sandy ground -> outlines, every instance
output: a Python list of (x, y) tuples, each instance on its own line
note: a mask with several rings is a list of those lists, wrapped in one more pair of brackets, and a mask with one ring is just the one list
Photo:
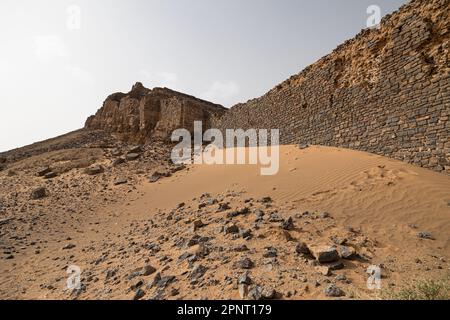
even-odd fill
[[(151, 184), (146, 177), (151, 174), (149, 168), (128, 172), (129, 180), (125, 185), (110, 185), (122, 172), (104, 172), (97, 176), (85, 178), (80, 183), (87, 185), (99, 180), (103, 183), (88, 191), (89, 196), (74, 207), (63, 198), (71, 189), (59, 190), (57, 202), (54, 191), (46, 198), (34, 201), (32, 208), (27, 207), (15, 220), (1, 224), (1, 242), (3, 254), (0, 264), (0, 297), (26, 299), (213, 299), (258, 298), (262, 297), (285, 299), (317, 299), (334, 298), (325, 292), (333, 285), (341, 290), (341, 299), (380, 299), (381, 291), (367, 289), (367, 268), (372, 265), (380, 266), (382, 271), (382, 291), (395, 290), (412, 279), (440, 278), (449, 273), (450, 245), (450, 177), (390, 159), (366, 153), (336, 148), (314, 146), (303, 150), (293, 146), (282, 146), (280, 152), (280, 171), (275, 176), (261, 176), (258, 165), (194, 165)], [(311, 249), (320, 245), (351, 248), (356, 253), (350, 258), (340, 258), (332, 263), (319, 263), (313, 255), (296, 252), (299, 242)], [(71, 265), (81, 267), (81, 290), (68, 290), (66, 268)], [(63, 182), (82, 178), (77, 168), (57, 178)], [(24, 174), (20, 188), (29, 193)], [(434, 239), (422, 239), (419, 232), (425, 232)], [(3, 183), (15, 178), (2, 174)], [(252, 280), (245, 281), (239, 280), (245, 273)], [(7, 210), (5, 219), (16, 214)], [(251, 260), (250, 265), (241, 263), (243, 259)], [(286, 226), (288, 218), (292, 218), (292, 225)], [(62, 201), (58, 210), (53, 208)], [(64, 208), (71, 207), (70, 213)]]

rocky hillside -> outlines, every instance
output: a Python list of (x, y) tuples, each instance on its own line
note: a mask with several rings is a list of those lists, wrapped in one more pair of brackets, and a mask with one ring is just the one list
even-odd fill
[(114, 134), (124, 140), (138, 142), (143, 142), (151, 138), (167, 139), (176, 128), (185, 128), (193, 131), (193, 122), (199, 120), (203, 122), (203, 127), (207, 129), (215, 118), (220, 117), (224, 113), (226, 109), (220, 105), (211, 103), (167, 88), (160, 88), (148, 89), (138, 82), (133, 86), (131, 91), (126, 94), (122, 93), (115, 93), (109, 96), (105, 101), (102, 108), (95, 115), (88, 118), (86, 122), (85, 127), (89, 129), (101, 129)]

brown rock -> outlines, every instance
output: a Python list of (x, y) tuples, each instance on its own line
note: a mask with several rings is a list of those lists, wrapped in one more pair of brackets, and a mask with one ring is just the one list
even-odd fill
[(128, 161), (132, 161), (137, 160), (140, 156), (140, 154), (138, 153), (130, 153), (126, 155), (126, 160)]
[(46, 197), (47, 193), (46, 189), (44, 187), (41, 187), (37, 188), (32, 191), (30, 196), (32, 200), (36, 200), (41, 199), (45, 197)]
[(102, 173), (104, 171), (102, 166), (98, 165), (94, 165), (94, 166), (89, 167), (85, 169), (85, 173), (89, 175), (96, 175)]
[(200, 228), (204, 226), (203, 222), (199, 219), (196, 219), (192, 224), (192, 231), (194, 232), (198, 230)]
[(313, 246), (309, 248), (312, 254), (317, 260), (320, 263), (324, 263), (337, 261), (340, 258), (337, 250), (336, 247), (332, 246), (325, 246), (321, 245), (323, 246)]
[(49, 172), (45, 174), (44, 177), (46, 179), (51, 179), (57, 177), (57, 174), (54, 172)]
[(331, 275), (330, 269), (326, 266), (317, 266), (315, 267), (316, 271), (317, 271), (322, 274), (322, 275), (327, 276)]
[(114, 185), (120, 185), (125, 184), (129, 181), (125, 178), (118, 178), (118, 179), (114, 181)]
[(235, 262), (234, 265), (235, 268), (244, 269), (250, 269), (254, 267), (254, 263), (248, 258), (244, 258)]
[(310, 250), (307, 245), (303, 242), (299, 242), (296, 246), (295, 251), (300, 254), (310, 254)]
[(344, 259), (353, 259), (357, 257), (356, 250), (352, 247), (346, 246), (342, 246), (342, 245), (338, 247), (339, 255)]
[(39, 169), (36, 173), (36, 175), (41, 177), (51, 172), (51, 169), (48, 167), (43, 168)]

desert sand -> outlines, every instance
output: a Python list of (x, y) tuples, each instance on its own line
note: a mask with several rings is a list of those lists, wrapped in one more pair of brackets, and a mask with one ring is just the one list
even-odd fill
[[(331, 147), (314, 146), (304, 149), (291, 145), (280, 148), (280, 170), (275, 176), (262, 176), (257, 165), (192, 165), (174, 170), (166, 177), (158, 175), (158, 179), (148, 179), (154, 170), (170, 170), (166, 149), (146, 148), (139, 159), (115, 167), (110, 164), (115, 160), (110, 150), (90, 148), (92, 161), (79, 167), (71, 166), (45, 184), (48, 194), (41, 199), (29, 200), (29, 193), (42, 183), (42, 178), (34, 176), (35, 166), (45, 162), (41, 155), (17, 161), (9, 172), (0, 173), (1, 196), (8, 205), (1, 212), (0, 299), (131, 299), (380, 299), (384, 292), (394, 291), (415, 279), (443, 278), (450, 272), (450, 177), (446, 175), (373, 154)], [(380, 266), (382, 274), (381, 290), (368, 290), (366, 269), (372, 265)], [(82, 287), (77, 290), (67, 290), (67, 269), (70, 265), (80, 266)], [(320, 262), (316, 252), (320, 246), (335, 248), (340, 254), (328, 262)], [(88, 176), (82, 167), (99, 162), (105, 170)], [(50, 161), (68, 165), (77, 160), (61, 151), (64, 155)], [(155, 161), (155, 153), (162, 155)]]

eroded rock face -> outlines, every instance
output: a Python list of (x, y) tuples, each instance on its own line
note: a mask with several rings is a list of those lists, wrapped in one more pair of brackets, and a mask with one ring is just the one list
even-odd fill
[(193, 132), (194, 121), (203, 121), (203, 130), (208, 129), (213, 119), (221, 116), (225, 113), (226, 109), (220, 105), (215, 104), (178, 92), (165, 88), (161, 88), (147, 89), (139, 82), (134, 85), (129, 93), (116, 93), (109, 96), (95, 115), (88, 118), (86, 122), (85, 127), (89, 129), (99, 129), (116, 134), (121, 138), (128, 141), (144, 141), (150, 138), (169, 139), (174, 129), (183, 128)]

